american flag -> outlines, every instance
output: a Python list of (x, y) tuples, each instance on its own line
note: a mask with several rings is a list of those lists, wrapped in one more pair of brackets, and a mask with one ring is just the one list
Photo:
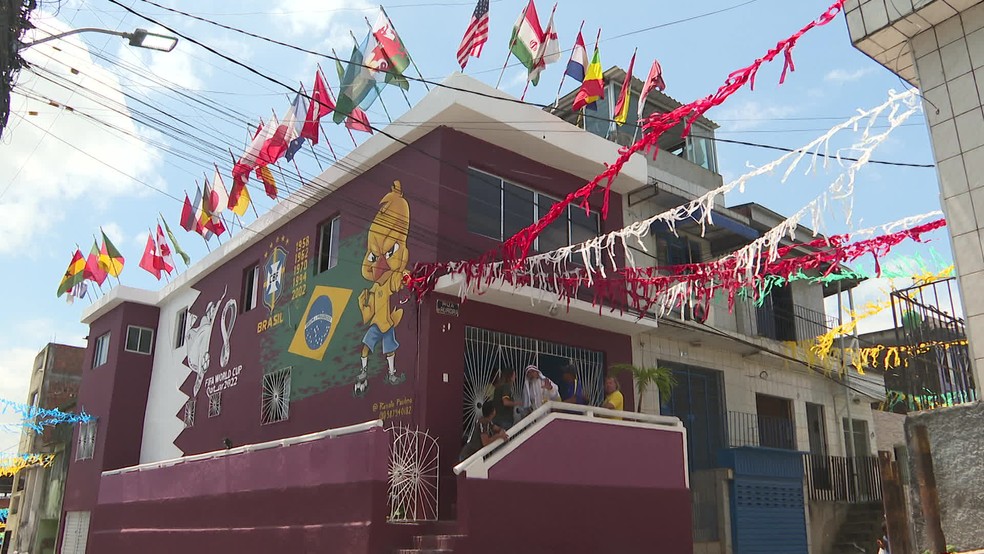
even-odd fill
[(489, 5), (489, 0), (479, 0), (468, 27), (460, 44), (457, 54), (457, 59), (463, 71), (470, 57), (479, 57), (484, 45), (488, 41)]

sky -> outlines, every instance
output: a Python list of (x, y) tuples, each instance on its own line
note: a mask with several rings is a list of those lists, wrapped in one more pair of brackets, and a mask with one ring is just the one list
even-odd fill
[[(242, 150), (247, 134), (246, 122), (285, 112), (293, 93), (184, 39), (170, 54), (135, 49), (117, 37), (87, 33), (29, 48), (24, 55), (35, 67), (20, 74), (12, 100), (12, 113), (0, 146), (0, 262), (8, 270), (0, 276), (0, 289), (9, 293), (0, 314), (0, 398), (26, 402), (30, 367), (36, 353), (49, 341), (84, 346), (87, 329), (79, 320), (89, 298), (70, 304), (56, 297), (56, 288), (76, 247), (86, 253), (101, 227), (128, 259), (120, 281), (127, 286), (155, 289), (162, 285), (137, 266), (149, 229), (162, 212), (194, 261), (208, 253), (201, 238), (177, 228), (182, 199), (218, 162), (228, 177), (229, 159), (201, 142)], [(628, 2), (619, 5), (567, 0), (556, 8), (555, 20), (562, 49), (570, 48), (582, 19), (589, 49), (600, 26), (602, 66), (627, 66), (634, 49), (638, 49), (637, 73), (645, 73), (654, 57), (660, 60), (669, 96), (686, 103), (714, 92), (732, 71), (746, 66), (828, 8), (827, 0), (712, 0), (670, 3)], [(781, 60), (761, 69), (754, 91), (745, 88), (706, 115), (720, 125), (716, 137), (796, 149), (860, 109), (881, 105), (890, 90), (904, 90), (908, 85), (852, 47), (842, 17), (803, 36), (793, 53), (795, 70), (780, 87)], [(154, 0), (164, 5), (308, 50), (347, 57), (353, 45), (350, 30), (361, 40), (379, 8), (366, 0), (244, 0), (233, 3), (214, 0)], [(831, 206), (823, 232), (844, 232), (940, 208), (935, 169), (867, 165), (859, 175), (850, 221), (842, 206)], [(309, 91), (319, 61), (337, 90), (332, 60), (280, 46), (167, 11), (144, 0), (118, 0), (123, 4), (262, 73), (288, 83), (304, 82)], [(399, 0), (385, 8), (424, 77), (437, 82), (459, 69), (454, 54), (475, 5), (472, 1)], [(46, 1), (32, 19), (37, 28), (27, 40), (83, 26), (129, 31), (137, 27), (169, 33), (108, 0), (65, 0), (58, 4)], [(779, 174), (753, 180), (744, 193), (730, 193), (727, 204), (755, 202), (789, 215), (823, 192), (836, 176), (834, 169), (820, 167), (806, 175), (801, 170), (783, 184)], [(490, 39), (480, 58), (470, 60), (465, 73), (494, 86), (506, 58), (511, 26), (523, 9), (524, 0), (490, 0)], [(894, 133), (875, 153), (875, 159), (929, 164), (933, 162), (925, 118), (920, 112)], [(718, 143), (718, 162), (726, 181), (779, 156), (774, 150)], [(541, 104), (554, 101), (567, 56), (547, 69), (525, 99)], [(386, 110), (395, 119), (427, 92), (420, 83), (413, 83), (406, 100), (394, 86), (382, 92)], [(938, 231), (929, 245), (899, 247), (899, 255), (935, 252), (948, 261), (951, 256), (947, 234)], [(0, 451), (16, 451), (19, 430), (11, 413), (0, 415)], [(306, 178), (315, 176), (332, 155), (320, 144), (316, 155), (302, 154), (297, 170)], [(525, 83), (525, 71), (514, 65), (506, 69), (500, 89), (519, 97)], [(890, 283), (872, 279), (855, 293), (858, 305), (884, 297)], [(328, 136), (339, 157), (353, 148), (351, 139), (341, 128), (331, 128)], [(892, 325), (888, 312), (863, 323), (862, 332)], [(387, 123), (383, 106), (378, 102), (367, 112), (375, 125)], [(545, 24), (551, 6), (542, 0), (536, 5)], [(272, 202), (253, 193), (262, 214)], [(857, 135), (836, 140), (836, 147), (850, 146)], [(568, 93), (576, 85), (568, 78), (563, 91)]]

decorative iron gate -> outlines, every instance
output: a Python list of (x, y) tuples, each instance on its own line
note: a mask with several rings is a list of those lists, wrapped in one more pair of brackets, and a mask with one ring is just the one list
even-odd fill
[(592, 405), (600, 405), (604, 396), (604, 353), (535, 339), (472, 327), (465, 327), (465, 365), (463, 407), (463, 439), (467, 441), (470, 437), (476, 421), (481, 415), (481, 404), (492, 397), (494, 381), (503, 369), (512, 369), (518, 373), (514, 389), (514, 398), (521, 398), (525, 403), (522, 371), (529, 365), (537, 365), (549, 378), (551, 371), (547, 366), (572, 365), (576, 367), (579, 380)]
[(388, 481), (389, 522), (406, 523), (438, 520), (439, 478), (439, 447), (437, 441), (426, 432), (401, 426), (395, 426), (389, 429), (391, 441)]

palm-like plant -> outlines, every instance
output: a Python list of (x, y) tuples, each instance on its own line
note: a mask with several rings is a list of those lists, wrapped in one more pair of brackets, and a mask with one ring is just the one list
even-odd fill
[(677, 385), (677, 381), (673, 374), (671, 369), (660, 367), (639, 367), (629, 364), (615, 364), (610, 369), (613, 375), (618, 375), (623, 372), (631, 372), (639, 398), (637, 404), (637, 412), (642, 412), (642, 399), (651, 387), (657, 387), (660, 398), (668, 398), (673, 389)]

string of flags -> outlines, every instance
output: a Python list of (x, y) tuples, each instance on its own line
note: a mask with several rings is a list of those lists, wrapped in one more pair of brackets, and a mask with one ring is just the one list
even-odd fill
[(12, 476), (26, 468), (35, 467), (50, 467), (55, 459), (55, 454), (24, 454), (16, 456), (0, 458), (0, 477), (7, 477)]
[[(393, 85), (405, 96), (411, 85), (406, 73), (412, 66), (427, 85), (385, 9), (381, 5), (374, 23), (367, 18), (368, 31), (360, 41), (352, 32), (353, 46), (346, 65), (335, 55), (339, 87), (336, 97), (320, 65), (316, 68), (310, 96), (303, 82), (281, 120), (274, 109), (266, 122), (261, 118), (249, 134), (247, 146), (239, 156), (230, 150), (232, 186), (228, 190), (216, 163), (214, 177), (195, 187), (193, 196), (186, 191), (180, 218), (181, 228), (201, 236), (208, 247), (210, 240), (232, 231), (234, 223), (250, 209), (258, 216), (247, 185), (251, 176), (259, 180), (267, 197), (277, 200), (287, 188), (280, 160), (292, 163), (303, 183), (294, 158), (307, 142), (320, 166), (321, 162), (313, 148), (323, 137), (334, 160), (338, 160), (321, 123), (330, 114), (334, 123), (344, 124), (355, 146), (353, 131), (372, 133), (374, 128), (366, 112), (378, 99), (389, 119), (389, 113), (379, 94), (388, 85)], [(649, 151), (663, 132), (683, 121), (688, 130), (690, 122), (711, 107), (716, 106), (746, 83), (754, 84), (754, 77), (760, 65), (784, 53), (783, 79), (787, 70), (793, 70), (790, 52), (799, 37), (812, 28), (829, 22), (841, 9), (843, 0), (839, 0), (819, 18), (782, 42), (750, 66), (732, 73), (716, 94), (642, 121), (646, 98), (653, 91), (666, 89), (659, 60), (654, 60), (638, 101), (639, 123), (646, 129), (641, 140), (630, 147), (596, 179), (558, 204), (562, 208), (576, 198), (583, 198), (604, 180), (611, 181), (631, 154), (642, 149)], [(527, 69), (527, 87), (538, 85), (547, 67), (561, 61), (560, 37), (555, 23), (556, 3), (545, 26), (541, 25), (534, 0), (529, 0), (513, 26), (503, 72), (513, 56)], [(582, 20), (558, 88), (558, 100), (567, 76), (579, 83), (574, 109), (595, 109), (606, 93), (599, 46), (601, 29), (597, 33), (592, 56), (588, 59)], [(70, 300), (84, 297), (90, 284), (102, 285), (107, 274), (118, 278), (125, 260), (104, 235), (94, 267), (77, 249), (58, 288), (58, 296), (68, 294)], [(159, 280), (176, 270), (172, 254), (178, 254), (186, 264), (191, 260), (181, 248), (163, 215), (156, 228), (151, 227), (139, 266)], [(489, 1), (478, 0), (455, 56), (463, 70), (471, 57), (479, 58), (489, 38)], [(523, 231), (503, 245), (506, 258), (525, 258), (530, 244), (549, 220)], [(635, 51), (617, 101), (613, 126), (628, 123), (634, 67), (637, 55)], [(603, 211), (607, 213), (607, 186)]]
[(63, 424), (73, 424), (91, 421), (93, 417), (82, 410), (78, 413), (63, 412), (57, 409), (48, 409), (0, 398), (0, 413), (5, 413), (9, 410), (19, 415), (24, 426), (40, 434), (45, 427)]

